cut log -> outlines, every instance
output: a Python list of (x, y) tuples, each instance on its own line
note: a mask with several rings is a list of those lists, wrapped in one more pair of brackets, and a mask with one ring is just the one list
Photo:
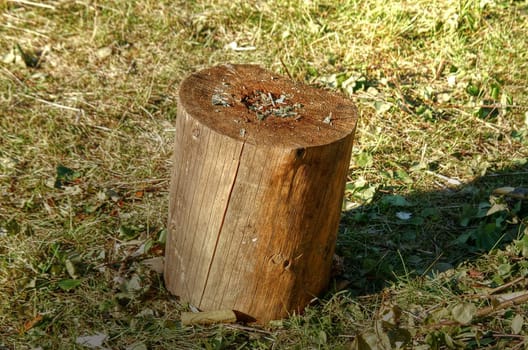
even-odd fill
[(356, 109), (352, 102), (338, 95), (297, 83), (253, 65), (223, 65), (200, 71), (187, 77), (180, 85), (170, 190), (168, 230), (164, 276), (169, 291), (204, 311), (224, 309), (235, 310), (261, 323), (301, 312), (304, 307), (327, 288), (329, 280), (346, 178), (357, 117)]

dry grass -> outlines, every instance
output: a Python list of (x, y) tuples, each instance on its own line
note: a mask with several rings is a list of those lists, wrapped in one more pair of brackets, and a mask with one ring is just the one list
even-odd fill
[[(485, 307), (487, 290), (528, 275), (522, 243), (504, 244), (525, 237), (525, 207), (487, 217), (476, 211), (486, 203), (493, 187), (528, 186), (528, 109), (527, 2), (494, 0), (432, 1), (287, 1), (58, 1), (36, 2), (9, 0), (0, 3), (0, 193), (0, 345), (9, 349), (40, 348), (75, 348), (78, 336), (105, 334), (108, 348), (301, 348), (352, 347), (395, 304), (404, 311), (396, 329), (409, 329), (413, 344), (424, 348), (525, 346), (526, 327), (516, 334), (510, 329), (515, 315), (526, 315), (525, 305), (503, 309), (491, 318), (484, 316), (466, 325), (442, 324), (454, 307), (465, 300)], [(348, 210), (343, 216), (338, 251), (345, 259), (350, 286), (347, 293), (330, 294), (321, 305), (266, 329), (237, 327), (185, 328), (178, 323), (179, 313), (184, 307), (166, 293), (160, 277), (140, 263), (146, 258), (161, 256), (166, 217), (168, 176), (178, 84), (184, 76), (198, 69), (225, 62), (255, 63), (305, 82), (349, 94), (361, 111), (347, 190)], [(17, 44), (34, 59), (32, 68), (22, 63)], [(394, 218), (397, 211), (411, 212), (414, 219), (408, 222)], [(256, 50), (236, 51), (225, 47), (234, 41), (240, 47), (254, 46)], [(492, 232), (493, 243), (481, 240), (485, 224)], [(521, 280), (502, 292), (524, 290), (526, 282)], [(460, 264), (457, 269), (438, 276), (432, 272)], [(411, 206), (400, 206), (395, 195), (401, 195)], [(485, 254), (496, 243), (500, 250)], [(58, 176), (64, 186), (54, 186)], [(491, 227), (498, 220), (511, 221)]]

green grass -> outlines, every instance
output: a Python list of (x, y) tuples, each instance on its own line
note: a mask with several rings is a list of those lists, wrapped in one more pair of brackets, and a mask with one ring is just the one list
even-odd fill
[[(395, 348), (397, 338), (408, 348), (526, 348), (526, 300), (514, 305), (500, 304), (500, 299), (526, 289), (528, 246), (526, 226), (526, 202), (489, 198), (497, 186), (528, 187), (528, 53), (528, 4), (524, 1), (483, 0), (435, 1), (189, 1), (69, 1), (37, 3), (10, 0), (0, 3), (0, 297), (0, 345), (9, 349), (41, 348), (75, 348), (79, 336), (106, 334), (106, 347), (119, 349), (220, 348), (368, 348), (366, 343)], [(165, 290), (160, 276), (140, 263), (147, 258), (161, 256), (166, 219), (171, 147), (178, 85), (188, 73), (223, 62), (255, 63), (303, 82), (344, 94), (357, 103), (360, 113), (337, 248), (345, 263), (344, 279), (350, 282), (343, 292), (330, 292), (304, 313), (266, 327), (247, 326), (181, 327), (178, 313), (187, 309)], [(18, 45), (29, 55), (41, 54), (36, 68), (14, 63), (8, 56)], [(486, 216), (491, 205), (506, 202), (508, 209)], [(225, 47), (232, 42), (257, 49), (236, 52)], [(486, 305), (501, 305), (493, 313), (484, 313)], [(403, 213), (412, 215), (408, 221), (396, 218)]]

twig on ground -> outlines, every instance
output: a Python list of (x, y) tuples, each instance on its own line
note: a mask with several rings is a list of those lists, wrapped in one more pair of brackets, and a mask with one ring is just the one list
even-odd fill
[(526, 279), (525, 275), (514, 280), (509, 282), (490, 290), (489, 293), (490, 295), (504, 290)]
[(52, 5), (36, 2), (25, 0), (7, 0), (10, 2), (26, 5), (31, 6), (49, 9), (54, 10), (56, 10), (56, 7)]
[(528, 301), (528, 292), (508, 300), (502, 302), (496, 305), (489, 306), (478, 310), (475, 316), (478, 317), (483, 317), (488, 316), (493, 312), (508, 308), (509, 307), (519, 305), (523, 303)]
[[(516, 297), (504, 301), (497, 304), (478, 309), (475, 314), (473, 318), (480, 318), (489, 316), (493, 313), (497, 311), (503, 310), (509, 307), (516, 306), (528, 302), (528, 291)], [(460, 325), (460, 323), (454, 320), (444, 320), (434, 324), (425, 326), (430, 329), (435, 329), (440, 328), (446, 326), (451, 326)]]
[(64, 109), (77, 112), (78, 113), (84, 114), (84, 112), (81, 108), (77, 108), (64, 105), (46, 100), (38, 97), (26, 94), (22, 94), (22, 96), (33, 99), (44, 104), (46, 104), (57, 108)]
[(290, 80), (293, 80), (292, 76), (289, 71), (287, 67), (282, 58), (283, 57), (279, 57), (281, 63), (284, 69)]
[(462, 183), (460, 180), (452, 178), (439, 174), (436, 173), (429, 170), (426, 170), (425, 173), (432, 175), (446, 182), (451, 185), (458, 186), (462, 184)]

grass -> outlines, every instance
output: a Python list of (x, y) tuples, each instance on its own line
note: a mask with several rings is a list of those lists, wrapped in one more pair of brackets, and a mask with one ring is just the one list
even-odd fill
[[(500, 302), (526, 289), (528, 246), (525, 202), (489, 196), (497, 186), (528, 187), (528, 111), (527, 2), (491, 0), (427, 1), (221, 1), (53, 1), (39, 3), (11, 0), (0, 2), (0, 313), (0, 348), (83, 348), (75, 342), (82, 336), (105, 335), (105, 346), (118, 349), (195, 348), (396, 348), (398, 340), (406, 348), (526, 348), (526, 301), (521, 298), (510, 305)], [(178, 83), (191, 72), (223, 62), (255, 63), (303, 82), (345, 94), (358, 104), (360, 114), (337, 249), (346, 262), (343, 278), (350, 282), (343, 292), (330, 292), (304, 313), (265, 327), (243, 326), (181, 327), (178, 314), (187, 308), (166, 292), (160, 276), (142, 264), (145, 259), (162, 255), (166, 220), (168, 179)], [(256, 50), (236, 51), (225, 47), (234, 41), (239, 47), (254, 46)], [(490, 207), (507, 203), (498, 212), (486, 216)], [(19, 44), (30, 66), (13, 61), (21, 59)], [(498, 304), (497, 311), (484, 309)]]

